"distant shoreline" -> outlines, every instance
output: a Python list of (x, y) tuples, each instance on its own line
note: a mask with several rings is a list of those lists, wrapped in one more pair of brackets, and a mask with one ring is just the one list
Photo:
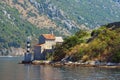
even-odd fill
[(17, 57), (15, 56), (0, 56), (1, 57)]
[(0, 56), (1, 57), (24, 57), (22, 56)]

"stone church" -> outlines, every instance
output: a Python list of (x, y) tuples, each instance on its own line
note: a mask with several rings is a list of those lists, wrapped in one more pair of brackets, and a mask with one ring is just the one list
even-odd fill
[(60, 44), (63, 43), (63, 38), (61, 37), (57, 37), (53, 34), (43, 34), (41, 35), (40, 35), (38, 44), (36, 46), (35, 44), (34, 51), (34, 60), (46, 60), (46, 55), (52, 53), (53, 51), (53, 49), (56, 44)]

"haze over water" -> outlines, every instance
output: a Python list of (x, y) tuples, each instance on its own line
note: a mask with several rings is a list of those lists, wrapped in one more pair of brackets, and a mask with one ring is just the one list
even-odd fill
[(19, 57), (0, 57), (0, 80), (120, 80), (120, 69), (111, 69), (101, 68), (85, 67), (55, 67), (49, 66), (35, 65), (31, 65), (17, 64), (23, 59)]

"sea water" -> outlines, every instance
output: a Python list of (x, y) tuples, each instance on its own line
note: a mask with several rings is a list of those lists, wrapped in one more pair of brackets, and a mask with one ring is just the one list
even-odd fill
[(64, 67), (55, 67), (47, 65), (46, 66), (44, 65), (35, 65), (25, 64), (27, 65), (23, 64), (17, 64), (24, 58), (20, 57), (0, 57), (0, 80), (120, 80), (120, 69), (101, 68), (89, 67), (73, 67), (67, 66), (69, 67), (62, 66)]

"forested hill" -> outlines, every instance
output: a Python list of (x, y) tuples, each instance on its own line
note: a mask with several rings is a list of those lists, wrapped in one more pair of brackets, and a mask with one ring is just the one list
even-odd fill
[(120, 22), (114, 22), (116, 23), (112, 23), (102, 26), (98, 29), (91, 31), (93, 32), (84, 31), (80, 31), (78, 32), (74, 35), (70, 37), (65, 39), (65, 42), (61, 45), (57, 45), (56, 49), (55, 50), (55, 54), (52, 56), (54, 61), (60, 61), (61, 59), (66, 58), (68, 60), (73, 61), (77, 61), (82, 60), (83, 62), (92, 60), (96, 60), (104, 62), (120, 62)]
[(0, 3), (0, 49), (5, 48), (12, 47), (10, 46), (17, 47), (21, 47), (24, 43), (28, 35), (29, 37), (30, 35), (33, 36), (37, 34), (39, 34), (39, 32), (38, 28), (37, 28), (33, 25), (27, 21), (21, 18), (19, 13), (18, 10), (14, 9), (16, 8), (11, 8), (10, 6), (3, 4)]
[[(19, 50), (21, 50), (20, 53), (18, 49), (18, 51), (14, 49), (17, 48), (15, 49), (19, 48), (25, 48), (25, 43), (28, 36), (31, 36), (32, 37), (32, 41), (36, 42), (34, 40), (38, 38), (41, 33), (51, 33), (51, 30), (49, 29), (45, 29), (43, 28), (41, 29), (37, 27), (25, 19), (23, 17), (18, 11), (16, 8), (13, 8), (6, 4), (2, 3), (0, 3), (0, 55), (8, 55), (9, 53), (13, 53), (13, 52), (15, 53), (13, 55), (22, 55), (23, 52), (22, 49)], [(16, 53), (19, 52), (19, 54)], [(15, 52), (14, 51), (15, 51), (17, 52)]]
[[(16, 9), (16, 7), (11, 6), (6, 2), (10, 0), (2, 0), (4, 1), (0, 2), (0, 55), (10, 55), (10, 53), (14, 53), (11, 55), (23, 55), (22, 52), (23, 54), (22, 48), (26, 49), (25, 48), (25, 43), (28, 36), (31, 36), (32, 38), (32, 46), (33, 46), (35, 41), (39, 36), (40, 34), (45, 33), (51, 33), (51, 31), (55, 31), (53, 32), (57, 35), (59, 35), (64, 31), (59, 32), (52, 27), (56, 27), (55, 26), (51, 27), (52, 26), (52, 22), (49, 21), (51, 20), (47, 20), (47, 18), (43, 16), (43, 17), (38, 16), (38, 19), (35, 20), (37, 20), (42, 19), (43, 24), (42, 25), (40, 21), (41, 27), (38, 26), (37, 26), (28, 20), (29, 18), (24, 17), (28, 15), (24, 15), (20, 13), (18, 9)], [(32, 18), (33, 14), (30, 14), (30, 12), (28, 17)], [(48, 25), (49, 25), (50, 28), (46, 27)], [(38, 15), (40, 14), (36, 13), (34, 14)], [(16, 49), (19, 49), (20, 47), (20, 51)], [(44, 21), (46, 21), (46, 25), (45, 23)], [(46, 26), (44, 27), (42, 27), (42, 26)], [(66, 33), (65, 35), (67, 35)], [(48, 21), (48, 24), (47, 23)]]

